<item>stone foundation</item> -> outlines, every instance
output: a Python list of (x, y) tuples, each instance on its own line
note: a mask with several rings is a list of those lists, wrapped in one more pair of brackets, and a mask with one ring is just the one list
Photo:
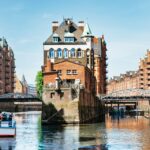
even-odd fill
[[(77, 97), (73, 99), (72, 93), (71, 92), (71, 88), (65, 88), (58, 91), (56, 91), (52, 89), (45, 89), (43, 95), (43, 101), (42, 116), (42, 120), (43, 124), (54, 124), (59, 123), (57, 124), (72, 123), (88, 123), (99, 122), (104, 120), (104, 109), (103, 111), (104, 106), (100, 101), (95, 98), (92, 94), (87, 92), (83, 90), (80, 90), (78, 97)], [(61, 95), (63, 92), (63, 96)], [(54, 95), (53, 96), (53, 97), (50, 96)]]

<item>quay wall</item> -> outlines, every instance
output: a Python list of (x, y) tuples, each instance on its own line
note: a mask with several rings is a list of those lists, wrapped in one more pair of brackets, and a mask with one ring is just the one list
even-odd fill
[[(103, 112), (104, 112), (102, 103), (91, 94), (86, 91), (80, 89), (79, 94), (76, 98), (73, 99), (72, 96), (72, 92), (71, 88), (64, 88), (59, 91), (59, 92), (52, 89), (45, 89), (43, 95), (43, 99), (42, 116), (42, 120), (43, 124), (67, 124), (71, 123), (72, 124), (77, 123), (75, 124), (86, 123), (99, 122), (104, 120), (104, 116)], [(53, 98), (51, 97), (51, 93), (53, 93)], [(62, 94), (61, 92), (63, 91), (63, 96), (60, 95)]]

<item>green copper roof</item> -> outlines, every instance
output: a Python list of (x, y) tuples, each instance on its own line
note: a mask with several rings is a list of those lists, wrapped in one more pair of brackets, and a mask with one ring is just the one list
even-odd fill
[(92, 33), (90, 28), (88, 24), (86, 23), (84, 27), (84, 32), (83, 30), (82, 36), (92, 36)]

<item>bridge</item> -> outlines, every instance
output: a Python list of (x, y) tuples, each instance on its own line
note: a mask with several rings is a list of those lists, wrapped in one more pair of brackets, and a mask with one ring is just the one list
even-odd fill
[(41, 112), (42, 108), (42, 101), (37, 97), (33, 95), (29, 94), (13, 93), (8, 93), (6, 94), (0, 95), (0, 111), (9, 111), (13, 112), (24, 111), (28, 111), (33, 110), (31, 111), (35, 110), (34, 111), (40, 110)]
[(101, 96), (98, 98), (108, 106), (112, 105), (111, 106), (111, 107), (113, 106), (117, 106), (118, 108), (118, 110), (120, 105), (127, 106), (125, 105), (130, 105), (135, 106), (133, 107), (143, 111), (150, 111), (150, 90), (138, 89), (127, 89), (125, 90), (121, 90), (110, 93), (106, 95)]
[(142, 99), (143, 100), (150, 100), (150, 90), (138, 89), (127, 89), (125, 90), (121, 90), (110, 93), (106, 95), (100, 96), (99, 98), (103, 101), (115, 101), (113, 100), (118, 101), (138, 101)]
[(38, 97), (34, 95), (30, 94), (14, 93), (8, 93), (0, 95), (0, 99), (10, 98), (11, 99), (38, 99)]

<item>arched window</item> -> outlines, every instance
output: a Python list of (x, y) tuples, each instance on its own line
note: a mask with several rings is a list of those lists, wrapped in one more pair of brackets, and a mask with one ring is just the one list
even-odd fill
[(65, 47), (64, 52), (64, 58), (68, 58), (68, 51)]
[(71, 55), (70, 56), (74, 58), (75, 56), (75, 49), (73, 47), (70, 52)]
[(78, 49), (77, 52), (77, 57), (80, 58), (82, 57), (82, 53), (81, 49)]
[(62, 51), (59, 47), (57, 51), (57, 56), (58, 58), (62, 58)]
[(52, 47), (49, 52), (49, 54), (50, 58), (54, 58), (54, 49)]

